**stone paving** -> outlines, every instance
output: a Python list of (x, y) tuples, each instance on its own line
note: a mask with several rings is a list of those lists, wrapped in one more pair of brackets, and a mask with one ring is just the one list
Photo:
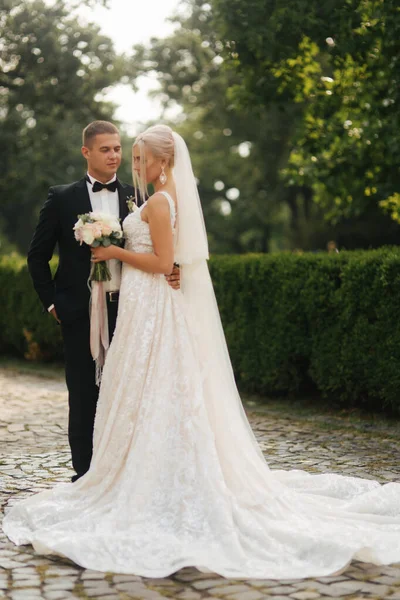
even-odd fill
[[(341, 575), (301, 580), (228, 580), (213, 574), (203, 574), (192, 568), (185, 568), (166, 579), (153, 579), (84, 570), (66, 559), (42, 557), (35, 554), (30, 546), (16, 547), (0, 532), (0, 597), (12, 600), (56, 600), (79, 599), (124, 600), (132, 599), (155, 600), (174, 598), (181, 600), (289, 600), (312, 600), (338, 598), (352, 600), (384, 598), (400, 600), (400, 564), (380, 567), (354, 561)], [(22, 374), (0, 367), (0, 496), (2, 508), (32, 493), (69, 480), (71, 471), (66, 433), (67, 401), (64, 381)], [(358, 427), (340, 423), (340, 419), (327, 420), (323, 417), (305, 418), (250, 408), (250, 421), (272, 468), (301, 468), (315, 472), (333, 471), (353, 475), (376, 478), (381, 481), (400, 480), (400, 441), (391, 428), (377, 425)]]

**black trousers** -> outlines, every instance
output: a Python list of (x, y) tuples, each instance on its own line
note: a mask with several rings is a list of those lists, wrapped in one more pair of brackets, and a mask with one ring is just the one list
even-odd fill
[[(93, 432), (95, 415), (99, 389), (95, 382), (95, 364), (90, 352), (90, 325), (89, 314), (68, 324), (61, 324), (64, 346), (66, 382), (69, 394), (69, 413), (68, 434), (72, 457), (72, 465), (77, 474), (73, 479), (80, 477), (89, 470), (93, 447)], [(115, 328), (118, 306), (118, 302), (107, 302), (109, 333), (110, 342)]]

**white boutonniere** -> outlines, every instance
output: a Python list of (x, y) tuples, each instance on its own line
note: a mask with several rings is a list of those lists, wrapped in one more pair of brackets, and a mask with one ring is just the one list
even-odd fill
[(133, 213), (138, 208), (135, 202), (133, 195), (132, 195), (127, 198), (126, 202), (129, 212), (129, 213)]

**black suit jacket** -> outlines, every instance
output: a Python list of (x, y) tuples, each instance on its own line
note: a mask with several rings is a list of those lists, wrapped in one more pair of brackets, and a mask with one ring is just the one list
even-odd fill
[[(79, 215), (92, 211), (85, 177), (79, 181), (71, 184), (50, 187), (47, 200), (41, 210), (38, 224), (33, 236), (28, 253), (28, 268), (33, 281), (34, 287), (45, 309), (54, 304), (58, 315), (62, 323), (68, 323), (88, 314), (90, 292), (87, 284), (90, 272), (91, 262), (91, 255), (89, 247), (84, 243), (81, 247), (75, 239), (73, 228)], [(118, 182), (119, 208), (119, 216), (122, 221), (128, 215), (128, 208), (126, 202), (135, 192), (132, 186)], [(49, 264), (57, 244), (59, 252), (59, 264), (53, 280)]]

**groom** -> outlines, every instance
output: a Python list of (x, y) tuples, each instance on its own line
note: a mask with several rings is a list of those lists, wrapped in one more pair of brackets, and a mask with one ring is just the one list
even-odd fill
[[(44, 307), (61, 326), (64, 348), (66, 380), (69, 394), (69, 418), (68, 433), (72, 456), (72, 464), (76, 472), (71, 481), (77, 480), (89, 470), (92, 453), (92, 438), (98, 391), (95, 381), (95, 364), (90, 352), (89, 288), (87, 284), (91, 265), (90, 248), (84, 243), (81, 247), (74, 237), (73, 227), (79, 215), (91, 211), (111, 213), (123, 220), (128, 214), (127, 202), (134, 194), (133, 187), (118, 181), (116, 174), (121, 162), (121, 143), (118, 129), (110, 122), (94, 121), (83, 130), (82, 153), (87, 162), (87, 175), (77, 182), (51, 187), (39, 218), (28, 253), (28, 267), (36, 291)], [(115, 261), (108, 261), (112, 279), (106, 283), (106, 296), (110, 341), (116, 324), (120, 281), (120, 265)], [(59, 255), (59, 265), (53, 280), (49, 264), (57, 244)], [(179, 287), (179, 276), (168, 281), (172, 287)]]

